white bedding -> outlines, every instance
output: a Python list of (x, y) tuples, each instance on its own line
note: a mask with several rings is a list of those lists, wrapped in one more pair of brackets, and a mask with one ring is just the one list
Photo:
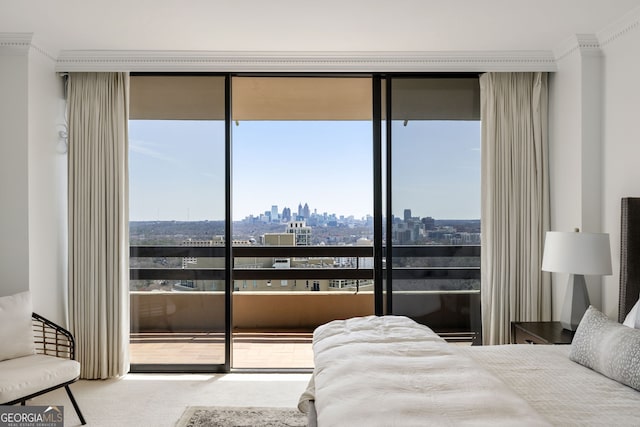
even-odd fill
[(571, 361), (568, 357), (570, 346), (513, 345), (477, 347), (451, 346), (439, 338), (429, 329), (405, 318), (391, 316), (379, 318), (371, 317), (332, 322), (319, 328), (314, 336), (315, 370), (308, 390), (301, 397), (299, 407), (305, 412), (307, 401), (314, 400), (320, 427), (361, 425), (408, 426), (447, 425), (544, 425), (548, 423), (559, 426), (640, 426), (640, 392)]
[(303, 395), (300, 406), (304, 407), (305, 399), (314, 397), (318, 426), (418, 426), (441, 425), (507, 426), (524, 425), (544, 426), (550, 424), (522, 398), (473, 359), (448, 344), (429, 329), (405, 317), (393, 316), (378, 317), (370, 316), (331, 322), (316, 329), (314, 333), (314, 395)]
[(565, 345), (550, 346), (544, 345), (508, 345), (506, 346), (483, 346), (458, 348), (462, 353), (471, 357), (505, 383), (528, 402), (537, 411), (555, 425), (560, 426), (640, 426), (640, 392), (606, 377), (567, 358), (571, 346)]

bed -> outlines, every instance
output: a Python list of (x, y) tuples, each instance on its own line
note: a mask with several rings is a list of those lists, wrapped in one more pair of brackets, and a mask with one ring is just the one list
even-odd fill
[(640, 198), (625, 198), (622, 202), (621, 258), (619, 322), (612, 321), (593, 307), (585, 313), (571, 345), (561, 346), (530, 345), (464, 346), (449, 344), (427, 327), (402, 316), (368, 316), (330, 322), (317, 328), (314, 334), (314, 371), (308, 387), (299, 399), (299, 409), (308, 414), (309, 426), (415, 426), (438, 425), (544, 426), (549, 425), (640, 426), (640, 330), (633, 327), (640, 291), (640, 271), (633, 261), (640, 257)]

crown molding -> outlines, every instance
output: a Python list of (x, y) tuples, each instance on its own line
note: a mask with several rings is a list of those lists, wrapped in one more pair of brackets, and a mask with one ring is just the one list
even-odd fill
[(55, 57), (39, 46), (33, 43), (33, 33), (0, 33), (0, 55), (25, 56), (32, 52), (36, 52), (54, 62), (56, 61)]
[(569, 38), (558, 46), (553, 52), (556, 61), (560, 61), (575, 52), (579, 52), (583, 55), (601, 55), (603, 48), (619, 39), (630, 32), (640, 28), (640, 7), (638, 7), (619, 20), (613, 23), (594, 34), (577, 34)]
[(32, 45), (33, 33), (0, 33), (0, 55), (27, 55)]
[(640, 27), (640, 7), (638, 7), (619, 20), (606, 27), (597, 33), (597, 37), (602, 47), (604, 47), (630, 32)]
[(498, 71), (556, 71), (556, 64), (552, 53), (544, 51), (472, 52), (218, 52), (196, 51), (62, 51), (56, 61), (56, 71), (64, 72), (117, 71), (180, 72), (196, 71), (221, 72), (475, 72)]
[(592, 56), (601, 55), (601, 46), (598, 38), (592, 34), (576, 34), (564, 41), (559, 47), (554, 50), (555, 61), (559, 61), (567, 57), (576, 52), (578, 52), (584, 56)]

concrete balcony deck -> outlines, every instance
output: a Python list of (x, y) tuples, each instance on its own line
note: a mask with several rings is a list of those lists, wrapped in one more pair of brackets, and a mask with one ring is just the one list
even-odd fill
[[(373, 292), (235, 292), (232, 296), (232, 368), (263, 369), (313, 368), (311, 342), (313, 329), (332, 320), (373, 314)], [(224, 292), (131, 292), (131, 324), (130, 355), (132, 364), (183, 365), (223, 364), (225, 355)], [(433, 313), (426, 313), (436, 318), (441, 315), (453, 320), (468, 314), (470, 304), (479, 297), (479, 293), (451, 292), (433, 292), (419, 295), (407, 293), (406, 298), (416, 299), (421, 296), (426, 303), (419, 307), (433, 307)], [(445, 328), (441, 331), (443, 336), (453, 341), (471, 341), (472, 335), (465, 335), (464, 330), (452, 333)]]
[[(242, 369), (302, 369), (313, 368), (313, 355), (311, 346), (312, 332), (286, 331), (237, 331), (233, 333), (232, 346), (232, 367)], [(225, 355), (223, 334), (175, 334), (165, 333), (141, 334), (131, 333), (130, 358), (132, 364), (223, 364)]]
[[(332, 320), (372, 314), (373, 306), (373, 293), (267, 292), (236, 292), (233, 299), (232, 368), (313, 368), (311, 344), (313, 328)], [(131, 292), (130, 297), (132, 331), (130, 335), (130, 359), (132, 364), (224, 364), (224, 292)]]

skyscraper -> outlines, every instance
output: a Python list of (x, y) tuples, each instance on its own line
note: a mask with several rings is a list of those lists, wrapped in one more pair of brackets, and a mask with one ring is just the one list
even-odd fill
[(290, 221), (291, 219), (291, 212), (290, 208), (286, 207), (284, 207), (282, 213), (282, 220), (285, 221)]

